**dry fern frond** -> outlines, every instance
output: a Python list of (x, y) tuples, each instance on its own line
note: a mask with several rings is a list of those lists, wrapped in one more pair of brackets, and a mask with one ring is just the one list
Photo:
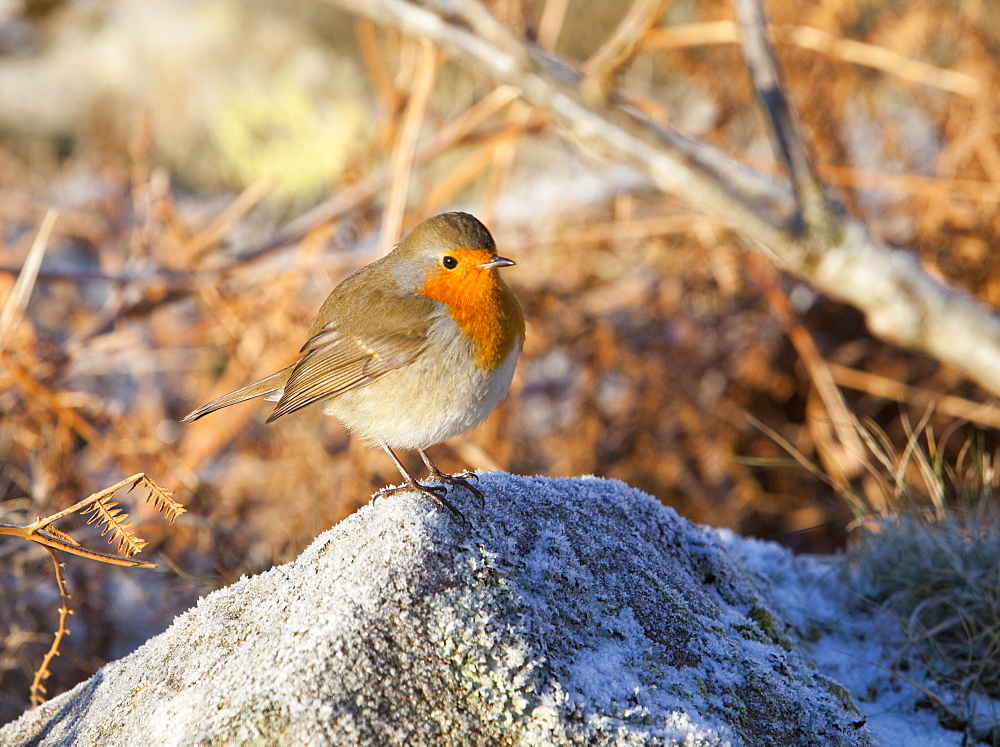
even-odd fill
[(149, 491), (146, 502), (151, 504), (168, 519), (168, 523), (172, 524), (180, 514), (186, 512), (185, 506), (172, 499), (173, 491), (169, 491), (159, 486), (141, 472), (136, 480), (129, 489), (128, 493), (139, 484), (143, 484)]
[(129, 516), (115, 501), (95, 500), (89, 509), (80, 512), (84, 516), (89, 516), (87, 523), (92, 524), (101, 529), (101, 536), (111, 535), (108, 540), (109, 544), (117, 544), (118, 552), (128, 557), (138, 554), (148, 542), (139, 537), (131, 530), (132, 522), (127, 520)]
[(74, 546), (80, 546), (80, 543), (67, 533), (53, 526), (47, 526), (44, 531), (57, 539)]
[[(141, 484), (150, 491), (146, 501), (152, 504), (172, 522), (186, 509), (171, 498), (172, 493), (159, 486), (143, 473), (138, 473), (118, 483), (95, 493), (67, 508), (24, 526), (0, 523), (0, 535), (15, 536), (43, 545), (51, 556), (61, 601), (58, 626), (52, 643), (35, 673), (30, 690), (32, 705), (36, 706), (44, 701), (47, 691), (43, 683), (50, 675), (49, 664), (59, 653), (59, 648), (64, 637), (70, 633), (65, 623), (72, 611), (69, 606), (70, 598), (62, 572), (63, 565), (56, 554), (56, 549), (111, 564), (150, 568), (156, 565), (147, 561), (130, 559), (149, 543), (134, 533), (128, 513), (111, 497), (120, 489), (130, 485), (129, 491)], [(108, 542), (117, 545), (117, 550), (123, 557), (85, 548), (70, 535), (54, 526), (56, 521), (76, 512), (88, 517), (87, 523), (100, 528), (102, 537), (110, 535)]]
[[(17, 536), (50, 548), (113, 564), (152, 568), (155, 564), (130, 558), (142, 550), (148, 543), (133, 532), (126, 512), (115, 502), (109, 500), (120, 488), (142, 484), (151, 492), (146, 501), (151, 503), (173, 523), (177, 516), (185, 511), (184, 507), (171, 498), (172, 493), (159, 486), (143, 473), (138, 473), (109, 487), (95, 493), (67, 508), (24, 526), (0, 523), (0, 535)], [(73, 513), (89, 516), (88, 523), (102, 528), (101, 536), (111, 535), (109, 542), (118, 544), (118, 551), (125, 557), (86, 548), (69, 535), (53, 526), (55, 522)]]

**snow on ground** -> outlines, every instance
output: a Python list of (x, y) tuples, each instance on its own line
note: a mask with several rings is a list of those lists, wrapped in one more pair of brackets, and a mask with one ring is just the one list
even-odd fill
[(905, 680), (893, 673), (892, 657), (906, 644), (898, 625), (861, 604), (847, 582), (844, 557), (793, 556), (790, 551), (774, 543), (740, 537), (727, 530), (717, 530), (718, 535), (733, 553), (743, 557), (748, 566), (770, 584), (772, 603), (799, 632), (801, 650), (822, 672), (847, 688), (868, 721), (868, 725), (882, 745), (916, 747), (949, 747), (963, 744), (963, 733), (942, 728), (934, 711), (918, 704), (927, 700), (921, 688), (937, 691), (941, 690), (921, 672), (908, 671)]

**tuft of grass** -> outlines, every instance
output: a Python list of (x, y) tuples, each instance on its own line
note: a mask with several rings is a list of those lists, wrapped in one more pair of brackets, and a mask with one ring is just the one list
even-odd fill
[(862, 530), (851, 556), (855, 588), (867, 602), (896, 622), (904, 632), (907, 643), (896, 655), (894, 670), (898, 672), (923, 669), (941, 686), (941, 691), (926, 693), (949, 727), (964, 730), (969, 737), (993, 743), (1000, 741), (1000, 714), (989, 700), (1000, 700), (1000, 531), (997, 495), (999, 454), (986, 452), (979, 434), (970, 435), (954, 460), (945, 459), (944, 439), (937, 440), (925, 420), (916, 428), (907, 428), (909, 439), (900, 453), (894, 453), (884, 433), (868, 423), (863, 438), (873, 457), (868, 484), (881, 492), (875, 502), (885, 508), (861, 518)]
[(1000, 697), (1000, 574), (1000, 529), (982, 527), (975, 537), (953, 521), (931, 522), (906, 515), (880, 521), (874, 531), (868, 530), (853, 555), (858, 568), (857, 583), (865, 598), (890, 612), (907, 631), (912, 651), (901, 653), (901, 659), (916, 655), (936, 679), (964, 690), (977, 690), (990, 697)]
[(849, 485), (839, 484), (779, 434), (758, 421), (753, 423), (787, 451), (794, 461), (837, 490), (853, 514), (859, 531), (849, 557), (850, 583), (866, 605), (898, 625), (906, 642), (894, 656), (893, 672), (913, 682), (908, 672), (925, 671), (937, 685), (936, 689), (923, 688), (929, 704), (938, 709), (943, 726), (964, 732), (970, 740), (1000, 745), (1000, 483), (1000, 451), (989, 452), (983, 432), (971, 431), (957, 453), (946, 446), (964, 423), (958, 421), (937, 438), (929, 425), (931, 410), (914, 426), (902, 415), (905, 442), (900, 448), (873, 420), (851, 420), (865, 454), (851, 454), (861, 465), (861, 477)]

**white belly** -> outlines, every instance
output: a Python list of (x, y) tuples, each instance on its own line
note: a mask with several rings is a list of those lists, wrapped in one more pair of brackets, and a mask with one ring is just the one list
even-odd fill
[(507, 394), (522, 345), (520, 340), (492, 377), (470, 363), (470, 343), (459, 334), (453, 341), (444, 345), (439, 342), (444, 331), (455, 328), (451, 318), (444, 318), (430, 330), (427, 350), (412, 363), (389, 373), (373, 383), (341, 394), (326, 403), (324, 411), (338, 418), (356, 435), (372, 442), (383, 443), (391, 448), (409, 449), (426, 448), (450, 438), (483, 421)]

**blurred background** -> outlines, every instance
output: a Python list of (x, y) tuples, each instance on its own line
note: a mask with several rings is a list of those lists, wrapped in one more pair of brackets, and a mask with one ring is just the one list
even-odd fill
[[(848, 411), (866, 423), (887, 454), (903, 451), (919, 422), (931, 450), (953, 459), (995, 453), (1000, 412), (987, 394), (931, 360), (872, 339), (857, 312), (821, 297), (742, 245), (723, 224), (655, 191), (639, 174), (584, 152), (515, 96), (407, 39), (311, 0), (0, 0), (0, 304), (5, 304), (48, 210), (59, 211), (24, 316), (0, 337), (0, 522), (28, 524), (140, 470), (170, 490), (189, 510), (171, 527), (136, 494), (122, 497), (156, 570), (125, 569), (65, 557), (74, 616), (47, 689), (59, 693), (163, 629), (198, 596), (291, 558), (399, 474), (385, 455), (348, 438), (338, 423), (312, 408), (265, 427), (268, 403), (245, 403), (186, 426), (177, 422), (195, 406), (292, 362), (328, 290), (419, 221), (442, 210), (468, 209), (490, 225), (501, 252), (519, 264), (505, 275), (527, 312), (528, 340), (509, 397), (481, 427), (430, 451), (442, 470), (479, 468), (555, 476), (592, 474), (625, 480), (693, 520), (780, 542), (802, 553), (841, 549), (884, 487), (833, 435), (840, 416), (816, 390), (816, 365), (832, 373)], [(907, 2), (769, 0), (766, 5), (788, 90), (825, 178), (878, 238), (916, 251), (930, 272), (994, 306), (1000, 305), (1000, 1), (918, 0)], [(668, 0), (614, 85), (663, 121), (761, 170), (779, 173), (751, 94), (728, 1)], [(47, 553), (28, 542), (0, 540), (0, 724), (27, 708), (29, 684), (56, 626), (59, 598)], [(597, 52), (630, 7), (624, 0), (499, 0), (490, 7), (509, 26), (581, 66)], [(73, 516), (59, 525), (89, 547), (108, 548), (92, 528)]]

